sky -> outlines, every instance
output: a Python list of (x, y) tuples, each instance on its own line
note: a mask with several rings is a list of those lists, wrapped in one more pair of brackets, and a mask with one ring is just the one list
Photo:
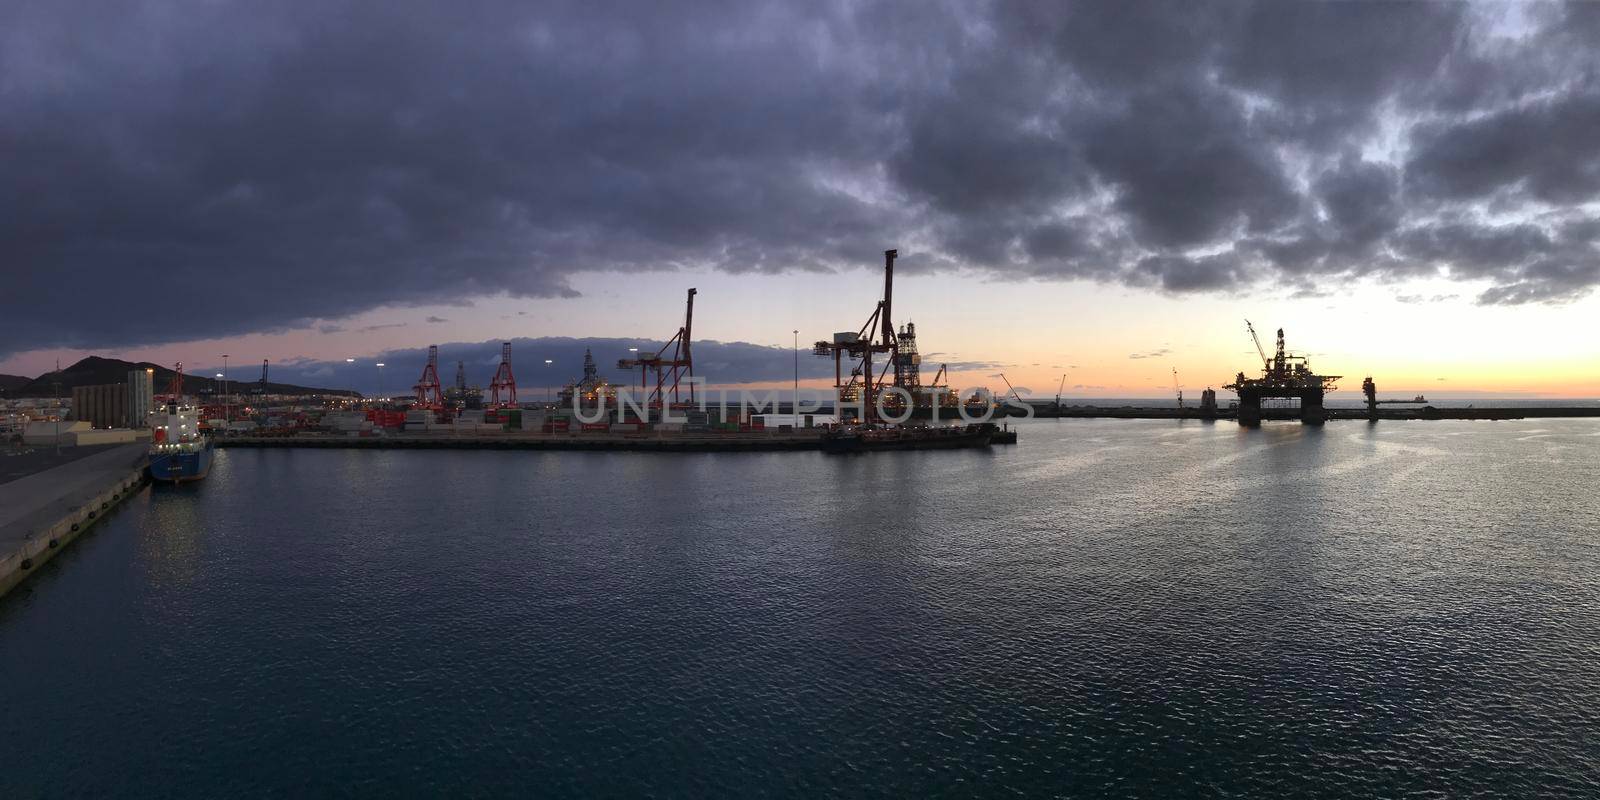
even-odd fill
[[(1029, 394), (1142, 397), (1214, 385), (1257, 362), (1244, 319), (1269, 340), (1276, 328), (1347, 390), (1371, 373), (1386, 392), (1600, 397), (1600, 52), (1600, 4), (1483, 3), (571, 2), (94, 3), (60, 0), (0, 5), (0, 373), (35, 375), (90, 353), (215, 370), (227, 361), (248, 379), (270, 358), (274, 379), (376, 391), (401, 392), (417, 380), (426, 346), (439, 343), (446, 381), (463, 360), (470, 383), (487, 384), (502, 341), (512, 341), (519, 382), (534, 389), (574, 379), (585, 347), (610, 371), (629, 346), (656, 347), (681, 325), (685, 289), (696, 287), (696, 370), (716, 384), (774, 386), (794, 380), (793, 347), (861, 326), (881, 293), (882, 250), (898, 248), (895, 321), (916, 321), (929, 373), (948, 362), (954, 385), (1004, 387), (1000, 374)], [(798, 371), (809, 386), (826, 384), (832, 366), (802, 351)]]

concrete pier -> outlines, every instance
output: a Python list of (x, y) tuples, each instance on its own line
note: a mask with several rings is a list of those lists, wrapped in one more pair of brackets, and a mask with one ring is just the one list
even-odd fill
[(144, 470), (148, 445), (142, 443), (118, 446), (0, 484), (0, 597), (20, 583), (145, 481)]

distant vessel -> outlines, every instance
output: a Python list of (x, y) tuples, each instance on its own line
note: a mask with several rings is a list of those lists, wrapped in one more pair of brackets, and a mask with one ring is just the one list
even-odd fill
[(910, 450), (975, 448), (988, 446), (999, 429), (993, 424), (983, 423), (964, 426), (936, 427), (903, 427), (849, 426), (828, 432), (821, 439), (822, 450), (829, 453), (842, 454), (888, 450)]
[(182, 363), (177, 368), (164, 410), (153, 411), (149, 417), (149, 426), (152, 432), (152, 443), (149, 453), (148, 470), (152, 480), (176, 483), (201, 480), (208, 474), (213, 454), (213, 442), (199, 433), (199, 410), (182, 396)]

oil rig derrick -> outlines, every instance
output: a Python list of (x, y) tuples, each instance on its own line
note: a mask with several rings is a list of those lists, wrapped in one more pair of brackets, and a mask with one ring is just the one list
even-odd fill
[[(942, 364), (932, 380), (926, 383), (922, 381), (920, 369), (921, 357), (918, 347), (916, 325), (912, 322), (906, 322), (896, 335), (896, 362), (898, 366), (895, 385), (905, 390), (912, 399), (912, 412), (929, 411), (937, 406), (942, 416), (954, 415), (959, 402), (957, 395), (944, 380), (947, 366)], [(898, 409), (903, 407), (906, 398), (896, 393), (884, 399), (885, 409)]]
[(895, 358), (895, 385), (910, 389), (921, 388), (920, 373), (921, 358), (917, 348), (915, 323), (909, 322), (899, 328), (896, 338), (897, 348)]
[(558, 396), (558, 405), (565, 407), (573, 407), (577, 404), (585, 408), (591, 408), (602, 402), (614, 402), (616, 398), (615, 388), (605, 379), (599, 376), (598, 368), (590, 350), (586, 349), (583, 362), (581, 379), (562, 388)]
[[(680, 390), (687, 388), (687, 404), (694, 404), (693, 367), (691, 346), (693, 306), (697, 290), (691, 287), (687, 292), (686, 311), (684, 325), (654, 354), (618, 360), (619, 369), (640, 369), (640, 391), (646, 395), (646, 408), (661, 409), (667, 402), (667, 393), (671, 395), (670, 403), (674, 407), (684, 405)], [(650, 375), (654, 373), (654, 386), (650, 385)]]
[[(898, 250), (885, 250), (884, 286), (883, 297), (858, 331), (834, 333), (832, 341), (817, 341), (813, 347), (813, 354), (820, 357), (832, 356), (835, 362), (835, 389), (840, 403), (852, 402), (859, 397), (863, 407), (863, 422), (877, 422), (876, 399), (890, 378), (889, 373), (893, 369), (893, 385), (903, 387), (908, 365), (902, 360), (899, 341), (892, 319), (893, 267)], [(875, 352), (889, 355), (882, 369), (876, 371), (872, 360)], [(846, 357), (852, 360), (849, 382), (844, 379), (843, 364)]]
[(502, 358), (490, 385), (490, 403), (493, 408), (512, 408), (518, 405), (516, 385), (511, 366), (511, 342), (504, 342), (502, 346)]
[(1263, 362), (1262, 378), (1247, 378), (1243, 372), (1238, 373), (1234, 382), (1223, 387), (1239, 395), (1238, 420), (1241, 425), (1252, 426), (1259, 425), (1262, 417), (1262, 399), (1267, 398), (1295, 399), (1300, 402), (1300, 418), (1303, 423), (1320, 424), (1326, 420), (1324, 400), (1326, 392), (1336, 389), (1336, 381), (1342, 376), (1326, 376), (1313, 373), (1306, 357), (1294, 355), (1286, 351), (1283, 328), (1278, 329), (1275, 353), (1269, 359), (1252, 325), (1247, 319), (1246, 324)]
[(442, 411), (445, 406), (445, 400), (437, 372), (438, 345), (429, 345), (428, 359), (417, 384), (413, 387), (416, 394), (415, 407), (436, 411)]

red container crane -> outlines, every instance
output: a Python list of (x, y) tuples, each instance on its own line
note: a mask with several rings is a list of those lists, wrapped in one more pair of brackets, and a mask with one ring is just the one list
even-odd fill
[(504, 342), (502, 348), (502, 358), (496, 373), (490, 385), (490, 403), (492, 408), (513, 408), (518, 405), (516, 385), (511, 366), (511, 342)]
[(438, 411), (442, 411), (445, 406), (444, 396), (437, 372), (437, 363), (438, 349), (437, 345), (430, 345), (428, 359), (418, 383), (414, 387), (416, 394), (416, 407)]

